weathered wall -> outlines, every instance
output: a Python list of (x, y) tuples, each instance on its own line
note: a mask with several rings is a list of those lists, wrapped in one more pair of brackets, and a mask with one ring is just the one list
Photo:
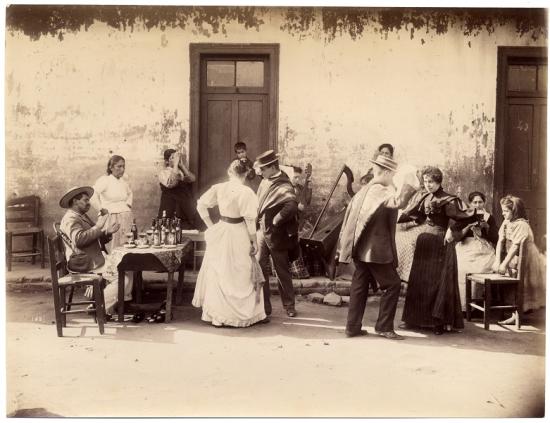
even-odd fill
[(91, 184), (103, 173), (108, 157), (113, 153), (125, 156), (135, 199), (134, 212), (141, 227), (157, 212), (159, 192), (156, 174), (161, 165), (161, 152), (170, 145), (188, 150), (189, 114), (189, 43), (280, 43), (279, 107), (279, 150), (285, 163), (313, 162), (316, 187), (313, 209), (318, 210), (343, 162), (349, 164), (357, 178), (369, 168), (368, 161), (377, 145), (385, 141), (395, 145), (397, 161), (420, 165), (431, 164), (441, 166), (445, 174), (444, 186), (454, 193), (460, 185), (463, 195), (475, 188), (491, 193), (493, 176), (497, 55), (497, 46), (546, 46), (546, 23), (542, 11), (485, 11), (479, 12), (418, 10), (235, 8), (66, 7), (62, 8), (11, 6), (7, 10), (6, 61), (6, 195), (38, 193), (44, 201), (43, 217), (46, 229), (62, 215), (56, 203), (65, 189), (73, 185)]

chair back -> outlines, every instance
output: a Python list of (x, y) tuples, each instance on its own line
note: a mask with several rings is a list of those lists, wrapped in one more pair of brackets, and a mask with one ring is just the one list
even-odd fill
[(47, 237), (49, 254), (51, 275), (52, 282), (52, 286), (54, 290), (58, 289), (58, 282), (59, 278), (67, 274), (68, 274), (67, 268), (67, 264), (62, 239), (57, 235), (52, 238)]
[(40, 197), (33, 195), (29, 196), (11, 199), (6, 202), (6, 224), (11, 226), (14, 229), (30, 228), (39, 226)]

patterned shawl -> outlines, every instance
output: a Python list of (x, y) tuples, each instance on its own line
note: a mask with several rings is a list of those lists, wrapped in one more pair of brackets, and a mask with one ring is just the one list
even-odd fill
[(258, 189), (258, 199), (259, 203), (258, 216), (260, 218), (266, 210), (280, 204), (290, 201), (296, 201), (296, 196), (294, 188), (289, 178), (282, 170), (280, 175), (272, 179), (263, 179)]

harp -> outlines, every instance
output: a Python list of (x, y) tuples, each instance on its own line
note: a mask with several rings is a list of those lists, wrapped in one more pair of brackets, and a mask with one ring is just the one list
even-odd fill
[(343, 175), (346, 177), (346, 190), (351, 198), (355, 193), (352, 188), (352, 184), (354, 180), (353, 174), (350, 168), (345, 164), (340, 171), (335, 181), (319, 215), (316, 220), (310, 233), (307, 237), (300, 237), (300, 244), (302, 249), (315, 256), (319, 257), (323, 264), (324, 270), (330, 280), (334, 280), (336, 271), (335, 253), (336, 245), (345, 213), (345, 207), (338, 211), (332, 216), (325, 219), (321, 225), (320, 223), (326, 212), (330, 201)]

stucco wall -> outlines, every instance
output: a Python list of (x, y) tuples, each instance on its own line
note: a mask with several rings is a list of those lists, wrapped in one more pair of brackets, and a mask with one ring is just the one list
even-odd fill
[(388, 21), (384, 14), (373, 12), (360, 19), (336, 19), (325, 9), (225, 9), (225, 13), (186, 8), (176, 24), (168, 19), (153, 21), (149, 15), (139, 15), (128, 25), (85, 13), (85, 22), (68, 21), (41, 31), (35, 26), (12, 17), (18, 14), (8, 8), (6, 43), (6, 194), (39, 194), (43, 201), (43, 219), (46, 230), (62, 215), (56, 202), (68, 186), (93, 183), (104, 171), (109, 155), (122, 154), (127, 160), (127, 169), (134, 192), (134, 212), (141, 228), (156, 214), (160, 195), (156, 176), (161, 164), (161, 152), (170, 145), (188, 150), (189, 114), (189, 43), (280, 43), (278, 148), (285, 163), (300, 164), (313, 162), (315, 187), (312, 215), (317, 213), (340, 167), (346, 162), (357, 178), (369, 168), (368, 161), (377, 145), (388, 141), (396, 147), (396, 160), (419, 166), (430, 164), (441, 166), (445, 175), (444, 186), (454, 193), (460, 185), (463, 195), (476, 188), (491, 194), (493, 179), (497, 53), (497, 46), (546, 46), (546, 25), (524, 25), (524, 21), (505, 18), (477, 27), (461, 15), (450, 14), (444, 27), (430, 25), (427, 12)]

